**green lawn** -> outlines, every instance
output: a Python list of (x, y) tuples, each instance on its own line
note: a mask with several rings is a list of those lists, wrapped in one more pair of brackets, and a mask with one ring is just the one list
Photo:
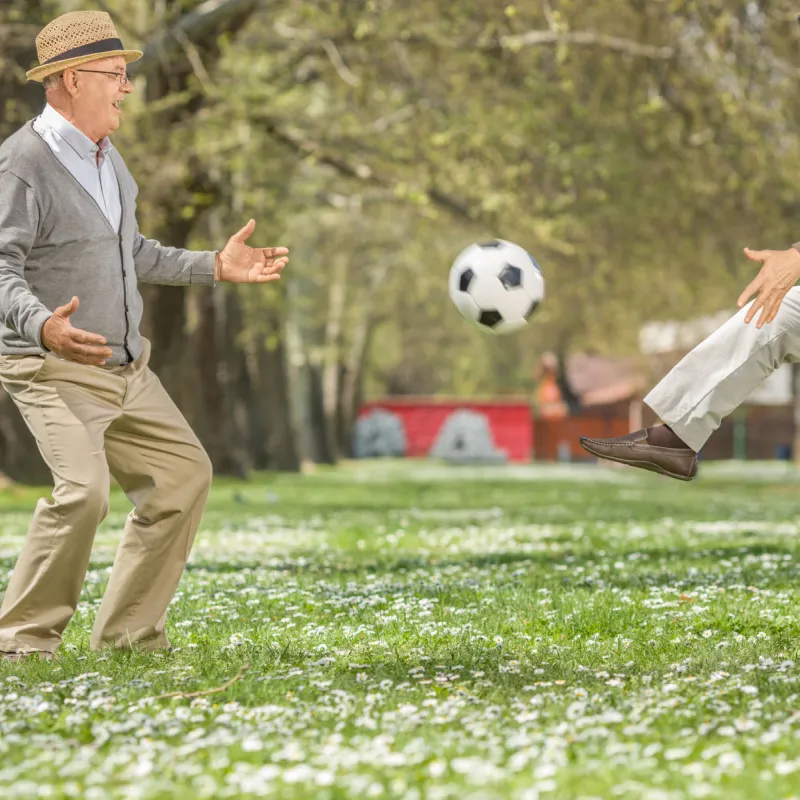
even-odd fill
[[(99, 534), (82, 601), (55, 663), (0, 664), (0, 797), (108, 798), (353, 797), (556, 799), (788, 798), (800, 796), (800, 612), (797, 595), (800, 522), (800, 474), (781, 464), (703, 465), (699, 481), (686, 484), (631, 470), (600, 467), (449, 468), (431, 463), (374, 462), (300, 476), (261, 476), (248, 483), (217, 481), (196, 545), (169, 617), (173, 654), (89, 653), (89, 632), (129, 504), (118, 494)], [(4, 588), (38, 493), (28, 490), (0, 491), (0, 592)], [(238, 676), (224, 691), (201, 696), (153, 699), (168, 692), (190, 693), (221, 687)]]

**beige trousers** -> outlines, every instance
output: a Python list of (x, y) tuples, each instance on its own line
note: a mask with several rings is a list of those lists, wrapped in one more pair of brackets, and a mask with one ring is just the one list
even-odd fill
[(0, 381), (19, 409), (54, 477), (52, 497), (39, 500), (22, 549), (0, 607), (0, 652), (55, 651), (76, 608), (97, 528), (108, 512), (111, 473), (135, 507), (129, 515), (91, 637), (92, 650), (105, 646), (154, 650), (170, 646), (164, 630), (167, 611), (181, 577), (202, 515), (212, 479), (211, 463), (198, 439), (149, 366), (150, 344), (147, 340), (139, 360), (126, 366), (104, 367), (80, 365), (53, 356), (0, 356)]
[(782, 363), (800, 361), (800, 287), (794, 287), (786, 295), (774, 320), (760, 329), (756, 327), (760, 311), (748, 325), (743, 321), (751, 304), (744, 307), (683, 358), (644, 398), (644, 402), (694, 450), (699, 451), (724, 418), (744, 402), (753, 391)]

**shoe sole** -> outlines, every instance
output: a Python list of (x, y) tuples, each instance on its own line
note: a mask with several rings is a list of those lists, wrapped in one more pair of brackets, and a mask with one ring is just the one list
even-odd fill
[(617, 458), (593, 450), (582, 441), (580, 443), (584, 450), (599, 458), (628, 466), (641, 468), (653, 472), (672, 478), (686, 482), (694, 480), (697, 476), (696, 474), (691, 476), (682, 475), (668, 471), (659, 465), (652, 462), (644, 461), (634, 461)]

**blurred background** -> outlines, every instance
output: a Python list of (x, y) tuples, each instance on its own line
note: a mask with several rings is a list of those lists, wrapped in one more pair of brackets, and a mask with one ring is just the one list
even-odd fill
[[(743, 257), (742, 247), (785, 249), (800, 238), (800, 78), (798, 6), (784, 0), (524, 0), (520, 2), (417, 0), (2, 0), (0, 15), (0, 138), (10, 134), (44, 107), (42, 88), (25, 82), (24, 72), (36, 63), (34, 36), (55, 15), (80, 8), (109, 11), (127, 47), (143, 48), (145, 57), (130, 67), (136, 91), (125, 103), (122, 129), (113, 138), (139, 184), (139, 223), (144, 234), (174, 247), (218, 248), (252, 216), (258, 221), (252, 244), (289, 246), (292, 258), (281, 282), (258, 288), (141, 286), (146, 308), (143, 333), (153, 341), (152, 366), (203, 441), (219, 474), (243, 476), (254, 470), (290, 470), (357, 457), (441, 457), (455, 461), (562, 461), (582, 459), (577, 435), (617, 435), (652, 421), (640, 399), (667, 369), (725, 319), (759, 266)], [(512, 239), (535, 255), (547, 282), (547, 297), (524, 333), (492, 338), (468, 326), (448, 300), (447, 275), (454, 257), (467, 244), (490, 237)], [(795, 459), (796, 367), (786, 364), (718, 430), (702, 455), (706, 458)], [(10, 398), (0, 392), (0, 471), (15, 482), (49, 482), (50, 477)]]

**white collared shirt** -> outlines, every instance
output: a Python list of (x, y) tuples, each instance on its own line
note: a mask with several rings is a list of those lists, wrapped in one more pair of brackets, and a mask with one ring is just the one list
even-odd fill
[(40, 116), (35, 119), (33, 127), (48, 145), (59, 160), (95, 201), (115, 231), (119, 232), (122, 213), (120, 194), (117, 178), (109, 153), (113, 146), (107, 136), (100, 142), (99, 146), (64, 117), (48, 103)]

